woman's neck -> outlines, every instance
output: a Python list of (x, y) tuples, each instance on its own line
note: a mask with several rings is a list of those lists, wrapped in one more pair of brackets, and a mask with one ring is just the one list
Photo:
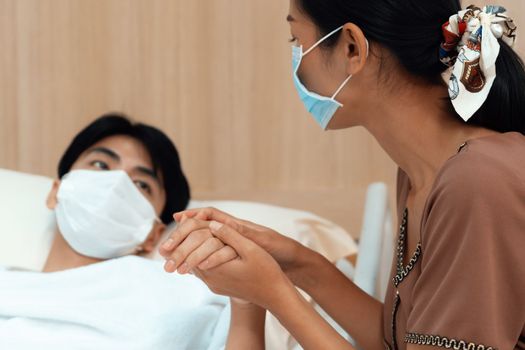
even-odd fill
[(382, 147), (408, 176), (411, 182), (412, 192), (417, 193), (430, 189), (438, 172), (446, 161), (456, 153), (461, 144), (468, 140), (498, 133), (484, 128), (471, 126), (454, 118), (449, 112), (443, 110), (442, 103), (443, 98), (447, 98), (446, 88), (440, 86), (430, 87), (422, 85), (415, 85), (406, 89), (403, 94), (382, 99), (383, 103), (375, 109), (365, 127), (378, 141)]
[(73, 250), (65, 240), (60, 232), (58, 230), (53, 241), (51, 249), (42, 272), (55, 272), (84, 266), (102, 261), (103, 260), (88, 257), (80, 254)]

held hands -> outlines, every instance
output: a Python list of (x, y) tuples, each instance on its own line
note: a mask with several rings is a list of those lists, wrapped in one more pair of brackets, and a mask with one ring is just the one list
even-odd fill
[[(198, 233), (185, 247), (195, 247), (198, 241), (202, 245), (189, 253), (184, 249), (182, 253), (177, 251), (184, 243), (181, 238), (181, 233), (174, 232), (172, 239), (175, 243), (166, 241), (171, 244), (174, 251), (170, 253), (163, 245), (162, 254), (169, 259), (179, 259), (184, 256), (190, 258), (194, 255), (202, 257), (201, 252), (209, 253), (208, 248), (204, 249), (203, 247), (211, 247), (212, 243), (206, 242), (215, 242), (217, 250), (204, 260), (210, 260), (215, 254), (219, 254), (225, 247), (229, 247), (238, 255), (219, 265), (215, 265), (215, 260), (206, 264), (202, 270), (199, 266), (199, 259), (189, 261), (183, 271), (193, 268), (193, 273), (203, 280), (208, 286), (215, 293), (249, 301), (268, 309), (275, 307), (280, 302), (282, 293), (291, 290), (287, 287), (293, 287), (271, 255), (255, 243), (246, 238), (230, 226), (215, 221), (207, 222), (195, 219), (186, 219), (179, 229), (194, 230), (184, 235), (186, 240), (191, 237), (191, 232)], [(183, 260), (179, 260), (178, 266), (184, 266)], [(216, 239), (221, 241), (222, 246), (217, 244)], [(165, 268), (168, 270), (168, 262)], [(214, 267), (210, 267), (213, 263)]]
[(219, 239), (212, 235), (210, 227), (211, 222), (202, 220), (195, 218), (188, 219), (185, 215), (177, 220), (179, 224), (168, 240), (162, 244), (159, 251), (163, 257), (167, 260), (164, 267), (167, 272), (172, 273), (177, 271), (181, 274), (187, 273), (198, 267), (202, 269), (207, 269), (215, 267), (238, 257), (237, 252), (231, 247), (226, 245)]
[(206, 282), (212, 291), (252, 302), (262, 306), (268, 304), (267, 297), (280, 294), (270, 292), (273, 288), (282, 284), (291, 285), (281, 269), (290, 274), (298, 268), (298, 256), (302, 250), (309, 250), (296, 242), (270, 229), (247, 221), (241, 220), (213, 208), (187, 210), (174, 216), (179, 225), (160, 249), (160, 253), (166, 258), (165, 271), (172, 272), (187, 273), (191, 271)]
[[(317, 267), (327, 262), (325, 258), (296, 242), (264, 227), (232, 217), (215, 209), (203, 209), (186, 211), (175, 215), (178, 227), (160, 249), (161, 254), (167, 259), (165, 269), (171, 273), (178, 269), (180, 273), (192, 272), (206, 283), (212, 292), (232, 297), (232, 320), (244, 324), (256, 313), (259, 320), (264, 320), (264, 310), (258, 309), (258, 305), (276, 315), (283, 324), (298, 340), (301, 344), (306, 344), (308, 348), (327, 348), (349, 348), (348, 343), (331, 328), (300, 295), (293, 285), (298, 280), (306, 285), (316, 285)], [(263, 323), (257, 322), (253, 329), (263, 329)], [(257, 305), (243, 304), (238, 298)], [(263, 333), (256, 338), (265, 337)], [(251, 337), (248, 344), (253, 344)]]
[(308, 256), (315, 253), (301, 244), (266, 227), (255, 224), (251, 222), (239, 219), (213, 208), (189, 210), (175, 214), (175, 220), (180, 224), (171, 236), (160, 248), (160, 252), (167, 260), (165, 267), (166, 271), (173, 272), (178, 269), (179, 273), (186, 273), (197, 267), (202, 270), (210, 269), (237, 258), (237, 253), (229, 246), (214, 237), (210, 231), (209, 226), (212, 221), (227, 225), (246, 238), (252, 241), (265, 250), (278, 262), (282, 269), (293, 282), (300, 277), (303, 260), (308, 260)]

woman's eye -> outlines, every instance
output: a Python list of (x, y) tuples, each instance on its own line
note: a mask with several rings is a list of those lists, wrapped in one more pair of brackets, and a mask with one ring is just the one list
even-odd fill
[(135, 183), (140, 190), (143, 191), (147, 192), (148, 194), (152, 194), (152, 191), (150, 185), (142, 181), (135, 181)]
[(107, 163), (106, 163), (102, 161), (94, 161), (90, 163), (90, 165), (101, 170), (108, 170), (110, 169)]

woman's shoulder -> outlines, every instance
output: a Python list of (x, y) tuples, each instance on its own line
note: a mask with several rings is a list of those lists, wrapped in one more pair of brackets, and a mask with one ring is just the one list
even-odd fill
[[(525, 137), (514, 133), (508, 133), (470, 141), (458, 154), (447, 161), (439, 175), (422, 221), (421, 238), (421, 256), (419, 260), (417, 279), (411, 292), (412, 297), (407, 326), (408, 332), (426, 335), (439, 334), (452, 338), (463, 339), (480, 344), (493, 344), (499, 348), (514, 349), (519, 336), (523, 331), (523, 317), (525, 310), (525, 294), (518, 291), (525, 289), (525, 256), (523, 252), (525, 237), (523, 230), (525, 223)], [(477, 322), (466, 322), (467, 318)], [(458, 328), (457, 323), (465, 326)]]
[[(424, 248), (441, 244), (450, 245), (450, 241), (459, 246), (463, 243), (470, 242), (463, 247), (482, 249), (481, 245), (485, 245), (494, 251), (501, 248), (502, 251), (509, 251), (509, 255), (520, 254), (525, 238), (523, 234), (525, 202), (525, 136), (517, 133), (507, 133), (469, 141), (459, 153), (447, 161), (437, 177), (427, 201), (423, 215), (421, 238)], [(510, 247), (519, 247), (520, 252), (510, 253)]]
[(510, 132), (471, 140), (467, 142), (458, 154), (447, 161), (438, 175), (435, 182), (433, 192), (445, 192), (453, 198), (469, 196), (476, 197), (483, 197), (506, 193), (523, 194), (525, 190), (525, 136), (516, 132)]

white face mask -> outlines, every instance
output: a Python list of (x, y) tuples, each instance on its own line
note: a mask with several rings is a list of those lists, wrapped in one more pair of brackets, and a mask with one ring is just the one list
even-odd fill
[(108, 171), (74, 170), (64, 176), (59, 188), (57, 195), (58, 202), (55, 211), (58, 226), (62, 235), (69, 245), (78, 253), (87, 256), (100, 259), (109, 259), (134, 253), (137, 246), (143, 243), (150, 233), (157, 218), (154, 208), (134, 184), (125, 171)]

